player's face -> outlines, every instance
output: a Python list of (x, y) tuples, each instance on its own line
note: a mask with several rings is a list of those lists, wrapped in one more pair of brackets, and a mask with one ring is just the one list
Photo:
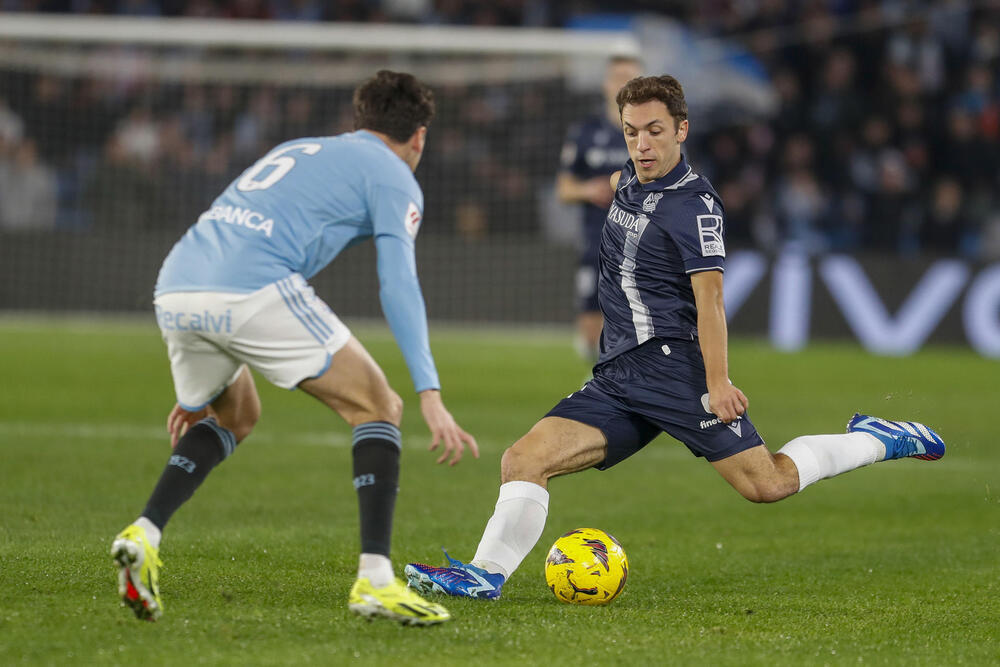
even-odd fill
[(686, 138), (688, 130), (688, 120), (681, 121), (678, 127), (664, 103), (656, 100), (637, 105), (627, 104), (622, 110), (623, 129), (629, 154), (634, 163), (638, 180), (645, 183), (661, 178), (677, 165), (680, 159), (680, 145)]

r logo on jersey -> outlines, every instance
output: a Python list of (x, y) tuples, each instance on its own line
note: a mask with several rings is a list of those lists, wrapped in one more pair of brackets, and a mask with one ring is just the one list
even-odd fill
[(404, 217), (404, 223), (406, 230), (412, 238), (416, 238), (422, 217), (419, 210), (414, 202), (410, 202)]
[(722, 216), (711, 214), (697, 215), (697, 220), (702, 252), (703, 257), (714, 256), (726, 257), (722, 233)]

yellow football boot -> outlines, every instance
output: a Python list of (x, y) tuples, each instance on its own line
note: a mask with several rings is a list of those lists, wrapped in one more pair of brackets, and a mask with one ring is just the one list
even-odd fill
[(159, 570), (162, 564), (158, 556), (158, 549), (149, 544), (144, 527), (133, 524), (122, 531), (115, 539), (112, 545), (111, 554), (118, 569), (118, 592), (124, 604), (131, 607), (138, 619), (154, 621), (162, 614), (163, 606), (159, 593), (158, 582)]
[(390, 584), (382, 588), (374, 588), (368, 578), (359, 578), (352, 587), (349, 598), (349, 608), (353, 612), (369, 618), (381, 616), (396, 620), (405, 625), (431, 625), (450, 620), (450, 613), (441, 605), (426, 601), (410, 589), (398, 579), (394, 579)]

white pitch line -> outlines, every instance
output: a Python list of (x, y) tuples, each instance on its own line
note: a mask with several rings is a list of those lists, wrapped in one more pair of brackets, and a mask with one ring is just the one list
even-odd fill
[[(0, 421), (0, 437), (33, 437), (40, 438), (94, 440), (120, 439), (168, 442), (168, 436), (165, 428), (129, 423), (95, 423), (75, 422), (53, 423), (48, 422)], [(248, 444), (317, 446), (340, 448), (349, 448), (352, 442), (352, 436), (345, 425), (344, 430), (316, 431), (289, 431), (285, 433), (270, 433), (266, 431), (255, 431), (248, 439)], [(429, 433), (423, 432), (416, 434), (403, 433), (403, 438), (408, 447), (426, 448), (430, 441)], [(479, 441), (480, 448), (486, 450), (496, 449), (501, 450), (509, 444)]]
[[(20, 312), (0, 312), (0, 333), (30, 333), (40, 331), (78, 332), (117, 335), (133, 335), (160, 338), (152, 313), (137, 315), (122, 314), (110, 315), (98, 313), (76, 314), (39, 314)], [(432, 343), (436, 340), (442, 343), (455, 339), (464, 344), (485, 344), (512, 347), (556, 345), (562, 349), (573, 336), (571, 327), (564, 324), (534, 324), (441, 322), (433, 325), (431, 332)], [(395, 341), (386, 323), (376, 318), (344, 318), (345, 322), (362, 342), (384, 343)]]
[[(37, 437), (71, 439), (119, 439), (150, 440), (167, 442), (168, 438), (165, 427), (157, 427), (123, 423), (58, 423), (36, 422), (0, 422), (0, 436), (23, 437)], [(264, 432), (254, 432), (251, 437), (252, 441), (264, 444), (277, 444), (340, 447), (349, 447), (351, 443), (350, 433), (331, 431), (329, 432), (291, 432), (281, 435)]]

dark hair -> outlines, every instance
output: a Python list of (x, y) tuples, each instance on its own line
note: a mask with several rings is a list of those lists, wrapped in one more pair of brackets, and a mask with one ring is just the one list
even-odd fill
[(616, 97), (620, 114), (625, 105), (638, 105), (654, 100), (662, 102), (674, 119), (676, 130), (681, 121), (688, 119), (688, 111), (682, 86), (675, 78), (669, 75), (638, 77), (631, 80), (621, 88)]
[(385, 134), (394, 141), (404, 143), (421, 127), (428, 126), (435, 113), (433, 94), (429, 88), (410, 74), (381, 70), (373, 77), (359, 86), (354, 92), (353, 100), (355, 129), (367, 129)]

